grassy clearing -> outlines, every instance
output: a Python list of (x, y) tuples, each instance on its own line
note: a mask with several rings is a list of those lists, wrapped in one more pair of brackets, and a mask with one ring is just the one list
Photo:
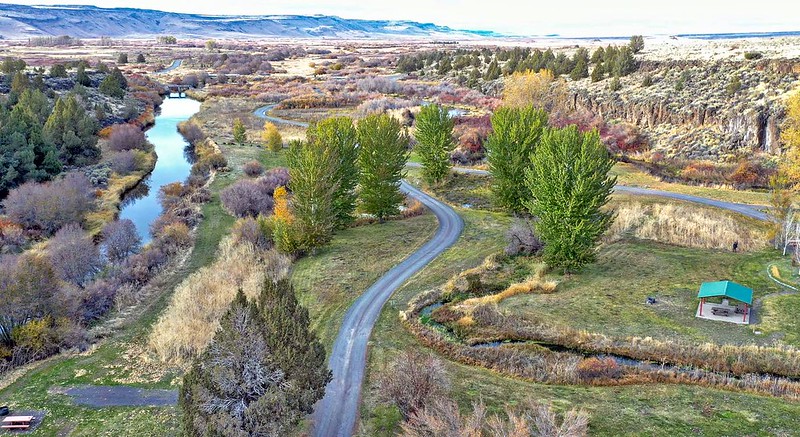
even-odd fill
[[(637, 435), (666, 436), (695, 434), (704, 435), (790, 435), (800, 424), (800, 406), (777, 399), (692, 386), (656, 385), (614, 387), (586, 387), (537, 384), (503, 376), (484, 369), (446, 362), (452, 386), (451, 394), (465, 410), (477, 399), (484, 400), (492, 413), (502, 413), (504, 406), (518, 404), (531, 397), (549, 403), (561, 412), (576, 407), (586, 409), (591, 414), (590, 435), (609, 436)], [(371, 426), (372, 415), (378, 405), (375, 376), (399, 351), (409, 347), (420, 347), (415, 338), (399, 326), (398, 311), (405, 309), (408, 301), (421, 292), (444, 283), (454, 274), (481, 264), (486, 256), (503, 249), (503, 234), (511, 219), (500, 214), (462, 210), (466, 225), (465, 234), (459, 242), (411, 280), (397, 292), (382, 313), (372, 337), (367, 379), (364, 389), (360, 430), (364, 436), (377, 433)], [(683, 269), (702, 259), (711, 272), (733, 271), (737, 277), (759, 276), (770, 256), (760, 253), (749, 255), (747, 260), (739, 260), (740, 255), (722, 254), (722, 266), (714, 268), (707, 251), (678, 248), (673, 260), (681, 262), (660, 276), (690, 283), (692, 278), (682, 279)], [(585, 296), (604, 295), (603, 291), (612, 288), (613, 282), (602, 284), (599, 291), (587, 281), (582, 289), (575, 289), (568, 301), (583, 301), (585, 306), (594, 308), (597, 302)], [(626, 258), (615, 261), (621, 265), (655, 250), (672, 252), (674, 248), (636, 241), (617, 243), (637, 248)], [(719, 327), (712, 336), (750, 341), (755, 337), (745, 328), (743, 333), (731, 333), (728, 325)], [(518, 295), (507, 299), (503, 305), (514, 309), (522, 299), (564, 296), (563, 283), (553, 295)], [(670, 267), (657, 264), (635, 269), (643, 287), (649, 287), (650, 268)], [(626, 324), (637, 323), (633, 314), (624, 320), (614, 323), (623, 329)], [(510, 277), (525, 277), (524, 266), (519, 265)], [(620, 299), (632, 291), (619, 286), (615, 292)], [(759, 279), (756, 285), (766, 292), (767, 279)], [(694, 285), (687, 286), (692, 297), (697, 294)], [(644, 307), (642, 299), (635, 299), (634, 307)], [(531, 263), (529, 267), (534, 269), (539, 264)], [(546, 317), (549, 310), (541, 310)]]
[(618, 184), (650, 188), (704, 197), (723, 201), (761, 205), (769, 205), (770, 193), (765, 191), (740, 190), (724, 187), (711, 187), (665, 182), (639, 169), (634, 165), (626, 163), (617, 163), (610, 172), (618, 177)]
[(413, 218), (351, 228), (337, 233), (330, 245), (319, 250), (316, 254), (300, 259), (295, 265), (291, 276), (302, 304), (308, 308), (312, 319), (312, 328), (320, 337), (329, 353), (347, 308), (379, 277), (431, 238), (437, 227), (437, 221), (431, 213)]
[[(775, 256), (772, 251), (749, 254), (683, 248), (635, 240), (624, 240), (601, 247), (597, 263), (586, 267), (583, 271), (562, 281), (557, 292), (549, 295), (537, 294), (514, 296), (500, 304), (501, 309), (533, 321), (540, 321), (620, 337), (633, 336), (701, 342), (744, 344), (755, 343), (764, 344), (772, 339), (755, 335), (750, 327), (737, 326), (695, 318), (697, 290), (701, 282), (731, 279), (753, 288), (755, 298), (778, 291), (778, 287), (766, 277), (766, 267)], [(657, 305), (645, 305), (645, 299), (651, 296), (658, 300)]]

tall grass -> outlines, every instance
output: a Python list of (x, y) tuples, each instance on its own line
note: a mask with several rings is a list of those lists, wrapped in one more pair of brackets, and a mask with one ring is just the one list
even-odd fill
[(734, 242), (738, 242), (739, 250), (750, 251), (762, 249), (768, 244), (765, 230), (749, 224), (743, 219), (739, 219), (729, 214), (708, 208), (668, 203), (647, 204), (637, 201), (627, 201), (616, 207), (617, 217), (606, 235), (606, 240), (613, 241), (627, 236), (687, 247), (728, 250), (732, 248)]
[(235, 243), (228, 237), (220, 246), (219, 256), (213, 264), (199, 270), (188, 277), (177, 287), (170, 305), (156, 324), (150, 337), (150, 346), (162, 361), (184, 364), (201, 353), (211, 340), (219, 325), (219, 320), (228, 308), (238, 290), (242, 289), (249, 298), (256, 298), (260, 292), (265, 278), (279, 279), (288, 275), (290, 260), (274, 251), (265, 252), (257, 249), (248, 243)]

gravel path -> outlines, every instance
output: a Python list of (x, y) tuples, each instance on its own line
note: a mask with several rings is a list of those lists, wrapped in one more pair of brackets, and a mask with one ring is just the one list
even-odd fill
[[(763, 221), (771, 221), (770, 215), (763, 211), (769, 207), (763, 206), (721, 201), (703, 197), (660, 190), (622, 185), (618, 185), (614, 188), (616, 192), (637, 195), (648, 195), (674, 199), (702, 204), (727, 210), (742, 214), (748, 217)], [(489, 172), (485, 170), (459, 167), (452, 167), (453, 171), (459, 173), (486, 176), (490, 176)], [(407, 167), (421, 167), (420, 163), (408, 163)]]
[(144, 389), (127, 386), (87, 386), (68, 387), (63, 393), (71, 396), (76, 404), (94, 407), (133, 406), (172, 406), (177, 404), (178, 396), (177, 390), (155, 389)]

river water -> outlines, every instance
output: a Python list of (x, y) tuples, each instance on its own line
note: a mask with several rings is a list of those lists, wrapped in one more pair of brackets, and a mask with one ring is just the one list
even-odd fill
[(146, 136), (149, 142), (153, 144), (158, 158), (153, 172), (126, 196), (122, 203), (119, 218), (132, 220), (144, 244), (151, 240), (150, 225), (161, 213), (162, 209), (158, 199), (158, 192), (163, 185), (175, 182), (182, 182), (189, 176), (192, 164), (190, 156), (187, 152), (188, 143), (177, 130), (178, 123), (186, 120), (199, 111), (201, 102), (186, 98), (165, 99), (155, 120), (155, 125), (146, 132)]

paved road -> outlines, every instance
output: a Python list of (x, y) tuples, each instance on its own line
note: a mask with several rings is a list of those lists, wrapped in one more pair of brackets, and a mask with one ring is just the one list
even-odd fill
[[(662, 197), (691, 202), (702, 204), (727, 210), (739, 213), (748, 217), (763, 221), (771, 221), (770, 216), (764, 211), (769, 207), (763, 206), (729, 202), (711, 199), (703, 197), (660, 190), (622, 185), (618, 185), (614, 188), (616, 192), (637, 195), (646, 195)], [(489, 176), (489, 172), (485, 170), (459, 167), (453, 167), (453, 171), (460, 173), (478, 175)], [(421, 167), (420, 163), (408, 163), (407, 166), (412, 167)]]
[(384, 304), (398, 287), (458, 240), (464, 226), (463, 221), (453, 209), (404, 182), (400, 189), (421, 202), (435, 214), (440, 224), (434, 237), (423, 246), (389, 271), (363, 293), (349, 309), (346, 314), (333, 348), (329, 365), (333, 373), (333, 379), (327, 388), (325, 396), (316, 406), (314, 416), (314, 437), (346, 437), (353, 434), (358, 413), (362, 385), (366, 361), (367, 347), (371, 332)]
[(155, 74), (165, 74), (170, 72), (178, 68), (182, 65), (183, 61), (182, 59), (175, 59), (177, 60), (173, 60), (172, 64), (164, 69), (159, 71), (155, 72)]
[(127, 386), (78, 386), (66, 389), (64, 393), (74, 398), (75, 404), (85, 405), (93, 407), (136, 406), (169, 406), (176, 405), (178, 400), (178, 394), (177, 390), (156, 389), (144, 389)]
[[(347, 311), (332, 350), (329, 365), (334, 377), (327, 387), (325, 396), (316, 406), (314, 414), (314, 435), (320, 437), (348, 437), (353, 434), (358, 414), (365, 368), (368, 342), (375, 323), (384, 305), (396, 289), (457, 241), (464, 227), (463, 221), (454, 210), (403, 181), (401, 187), (403, 192), (422, 203), (435, 214), (439, 222), (439, 227), (432, 239), (385, 274), (360, 296)], [(273, 117), (267, 114), (275, 105), (269, 105), (257, 109), (253, 115), (273, 122), (305, 127), (307, 123)]]

